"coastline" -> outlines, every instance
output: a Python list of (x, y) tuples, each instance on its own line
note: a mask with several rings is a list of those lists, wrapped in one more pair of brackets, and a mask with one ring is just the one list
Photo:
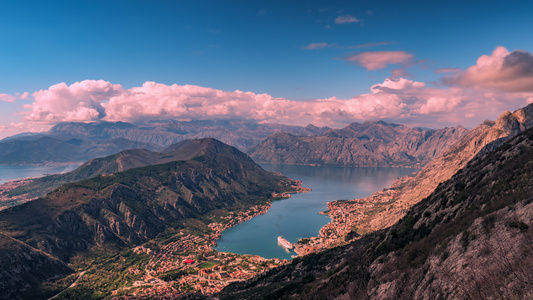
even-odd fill
[(338, 246), (344, 245), (370, 231), (369, 225), (367, 224), (369, 217), (380, 211), (384, 210), (384, 206), (390, 205), (395, 196), (399, 193), (398, 189), (406, 181), (408, 176), (404, 176), (394, 181), (389, 188), (374, 192), (371, 196), (349, 200), (336, 200), (327, 202), (327, 210), (318, 213), (329, 216), (331, 220), (319, 230), (319, 236), (301, 239), (295, 244), (295, 251), (300, 255), (304, 255), (332, 248)]
[[(209, 232), (202, 236), (190, 233), (185, 230), (180, 231), (178, 239), (162, 246), (157, 252), (143, 245), (137, 247), (132, 250), (138, 254), (147, 254), (151, 256), (143, 271), (137, 268), (129, 269), (130, 273), (142, 275), (140, 279), (134, 282), (131, 286), (122, 287), (112, 292), (113, 296), (122, 294), (149, 297), (175, 297), (183, 295), (187, 291), (195, 291), (209, 295), (220, 291), (232, 282), (243, 281), (264, 273), (269, 270), (290, 263), (285, 259), (268, 259), (255, 255), (244, 255), (218, 251), (214, 248), (223, 231), (267, 212), (272, 207), (272, 202), (283, 196), (290, 198), (291, 193), (301, 193), (311, 190), (301, 186), (301, 181), (293, 180), (296, 184), (294, 192), (288, 193), (273, 193), (271, 199), (267, 203), (255, 205), (244, 211), (229, 214), (220, 218), (220, 222), (212, 222), (207, 225)], [(184, 272), (188, 274), (171, 281), (162, 280), (168, 273)], [(202, 266), (210, 263), (214, 266), (206, 268)]]

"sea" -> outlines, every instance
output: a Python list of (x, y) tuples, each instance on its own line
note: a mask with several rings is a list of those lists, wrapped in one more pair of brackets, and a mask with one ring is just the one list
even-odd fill
[(290, 252), (277, 243), (277, 237), (282, 236), (290, 242), (295, 243), (301, 238), (318, 236), (320, 229), (330, 221), (329, 217), (318, 213), (327, 210), (327, 202), (335, 200), (345, 200), (366, 197), (377, 191), (390, 186), (396, 179), (412, 173), (419, 170), (410, 168), (366, 168), (323, 166), (282, 165), (262, 164), (263, 169), (280, 172), (284, 175), (303, 182), (302, 186), (313, 189), (307, 193), (293, 194), (291, 198), (274, 201), (272, 206), (266, 214), (257, 216), (250, 220), (237, 225), (223, 232), (217, 242), (216, 251), (256, 255), (269, 259), (273, 258), (290, 259), (294, 252)]
[(50, 166), (21, 165), (0, 165), (0, 184), (13, 180), (31, 177), (41, 177), (46, 175), (62, 173), (72, 171), (80, 165), (72, 165)]

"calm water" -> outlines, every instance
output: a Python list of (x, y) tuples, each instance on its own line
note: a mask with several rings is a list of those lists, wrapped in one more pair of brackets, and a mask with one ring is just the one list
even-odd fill
[(26, 165), (18, 166), (4, 165), (0, 165), (0, 184), (4, 183), (11, 180), (24, 178), (31, 177), (40, 177), (49, 174), (54, 174), (67, 172), (75, 169), (78, 165), (56, 166), (40, 166)]
[(226, 252), (259, 255), (266, 258), (275, 258), (290, 259), (294, 253), (289, 253), (282, 247), (277, 244), (277, 237), (281, 235), (291, 242), (297, 242), (299, 238), (317, 236), (319, 229), (329, 222), (330, 218), (317, 213), (327, 209), (327, 202), (340, 199), (351, 199), (364, 197), (389, 186), (395, 179), (413, 173), (415, 169), (395, 168), (355, 168), (341, 167), (278, 165), (265, 165), (261, 165), (265, 170), (278, 171), (291, 178), (302, 180), (304, 186), (314, 189), (310, 193), (294, 194), (292, 198), (273, 202), (271, 208), (266, 214), (258, 216), (249, 221), (240, 224), (223, 232), (221, 237), (217, 242), (216, 250)]

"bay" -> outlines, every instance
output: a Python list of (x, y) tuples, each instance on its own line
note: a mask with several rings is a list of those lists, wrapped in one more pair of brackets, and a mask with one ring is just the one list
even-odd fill
[(289, 252), (277, 243), (277, 237), (281, 235), (291, 242), (297, 242), (299, 238), (318, 236), (320, 229), (330, 221), (329, 217), (318, 213), (327, 209), (327, 202), (335, 200), (355, 199), (369, 196), (373, 193), (389, 186), (396, 179), (412, 173), (417, 170), (406, 168), (365, 168), (322, 166), (276, 165), (262, 164), (263, 169), (280, 172), (289, 178), (302, 180), (304, 187), (308, 187), (313, 190), (307, 193), (293, 194), (292, 198), (274, 201), (268, 212), (224, 231), (217, 243), (216, 251), (257, 255), (267, 258), (291, 259), (293, 252)]
[(13, 180), (31, 177), (41, 177), (45, 175), (62, 173), (71, 171), (78, 167), (78, 165), (72, 165), (50, 166), (28, 165), (0, 165), (0, 184)]

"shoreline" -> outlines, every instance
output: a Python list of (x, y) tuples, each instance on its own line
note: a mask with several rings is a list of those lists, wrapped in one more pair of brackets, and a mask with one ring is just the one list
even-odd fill
[[(196, 291), (208, 295), (214, 294), (233, 282), (243, 281), (264, 273), (271, 269), (287, 264), (289, 260), (276, 258), (268, 259), (255, 255), (248, 254), (244, 255), (218, 251), (214, 248), (223, 231), (249, 220), (259, 215), (267, 213), (272, 206), (272, 202), (282, 198), (286, 199), (291, 198), (291, 193), (302, 193), (312, 190), (301, 186), (302, 182), (298, 180), (291, 180), (293, 191), (281, 193), (272, 193), (272, 197), (266, 203), (254, 205), (243, 211), (233, 212), (221, 217), (219, 222), (212, 222), (206, 225), (210, 232), (202, 235), (194, 234), (182, 229), (177, 235), (177, 239), (164, 245), (156, 252), (144, 245), (133, 248), (134, 252), (138, 254), (144, 253), (150, 255), (150, 259), (143, 269), (129, 269), (130, 273), (142, 275), (140, 279), (136, 281), (130, 286), (125, 286), (113, 291), (112, 296), (123, 296), (130, 295), (146, 297), (177, 297), (189, 291)], [(183, 272), (187, 275), (168, 281), (161, 280), (173, 272)], [(202, 267), (207, 264), (214, 264), (210, 267)]]
[(382, 209), (384, 205), (391, 204), (395, 196), (399, 193), (398, 189), (407, 179), (410, 175), (396, 179), (388, 188), (385, 188), (375, 192), (371, 195), (367, 197), (348, 200), (335, 200), (327, 203), (327, 210), (318, 213), (330, 217), (330, 221), (319, 230), (319, 236), (300, 239), (295, 245), (295, 251), (300, 255), (304, 255), (329, 249), (338, 246), (344, 245), (354, 240), (359, 238), (369, 230), (364, 223), (372, 214), (372, 212)]

